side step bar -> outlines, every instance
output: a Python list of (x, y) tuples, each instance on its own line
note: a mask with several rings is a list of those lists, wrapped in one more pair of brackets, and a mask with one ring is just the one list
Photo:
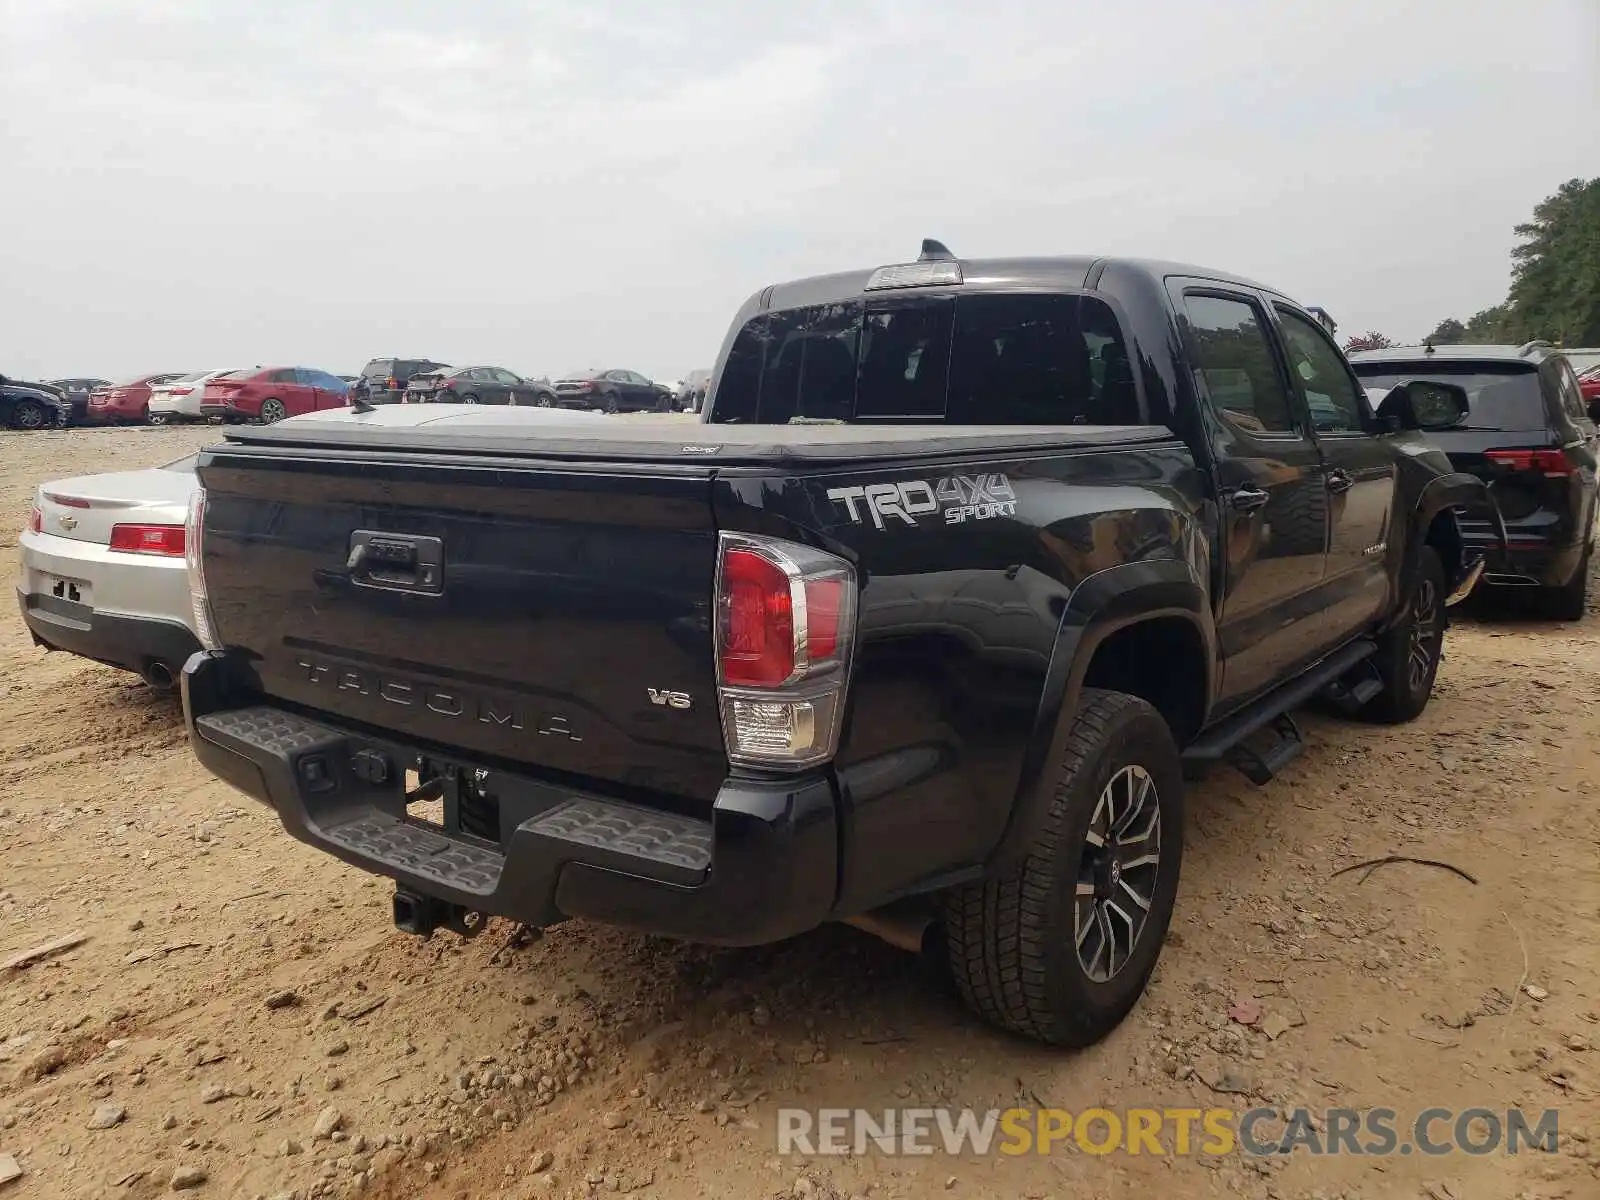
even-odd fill
[[(1256, 784), (1266, 783), (1304, 748), (1293, 720), (1279, 720), (1373, 656), (1378, 646), (1371, 639), (1360, 639), (1346, 645), (1301, 674), (1206, 731), (1181, 753), (1185, 768), (1196, 770), (1228, 758)], [(1274, 725), (1274, 744), (1260, 751), (1243, 747), (1244, 741)], [(1353, 698), (1364, 694), (1368, 700), (1375, 692), (1369, 689), (1375, 677), (1335, 690)]]

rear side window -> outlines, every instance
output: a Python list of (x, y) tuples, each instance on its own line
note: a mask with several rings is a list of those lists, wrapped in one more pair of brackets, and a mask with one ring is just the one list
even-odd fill
[(779, 424), (798, 420), (911, 421), (1003, 425), (1144, 424), (1124, 336), (1110, 307), (1094, 296), (996, 293), (958, 296), (885, 297), (798, 309), (754, 318), (737, 335), (724, 363), (712, 415), (713, 421)]
[(1531, 365), (1513, 364), (1416, 362), (1411, 364), (1386, 361), (1367, 364), (1358, 362), (1352, 365), (1366, 388), (1384, 391), (1412, 380), (1434, 380), (1459, 386), (1467, 391), (1469, 410), (1465, 419), (1454, 428), (1492, 432), (1527, 432), (1548, 430), (1548, 416), (1537, 370)]
[(1296, 424), (1292, 417), (1288, 394), (1272, 348), (1255, 305), (1243, 299), (1191, 294), (1184, 298), (1196, 359), (1195, 365), (1216, 408), (1230, 422), (1248, 433), (1295, 431)]

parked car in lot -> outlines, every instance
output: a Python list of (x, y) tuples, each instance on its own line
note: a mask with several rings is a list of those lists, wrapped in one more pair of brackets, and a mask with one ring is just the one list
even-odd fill
[(0, 375), (0, 424), (10, 428), (29, 430), (66, 427), (71, 422), (72, 408), (66, 396), (50, 385), (10, 379)]
[(153, 387), (179, 379), (186, 372), (168, 372), (143, 376), (124, 383), (96, 389), (89, 395), (88, 416), (91, 421), (115, 423), (144, 423), (148, 415), (148, 405)]
[(212, 380), (233, 373), (226, 369), (191, 373), (164, 384), (153, 385), (148, 403), (148, 422), (153, 425), (200, 421), (205, 419), (202, 408), (205, 385)]
[(253, 419), (270, 425), (287, 417), (325, 409), (345, 407), (350, 386), (338, 377), (324, 371), (301, 367), (260, 367), (221, 373), (206, 383), (200, 405), (200, 413), (207, 418), (216, 417), (230, 424)]
[(1580, 373), (1578, 377), (1580, 391), (1586, 402), (1600, 400), (1600, 363)]
[(375, 405), (399, 403), (404, 399), (405, 392), (413, 375), (449, 369), (449, 365), (426, 359), (374, 358), (363, 369), (360, 376), (367, 381), (367, 389), (363, 394), (365, 399)]
[(625, 369), (604, 369), (579, 373), (556, 381), (554, 391), (557, 403), (562, 407), (582, 409), (598, 409), (610, 413), (640, 411), (661, 411), (669, 407), (669, 395), (640, 373)]
[(185, 517), (196, 482), (193, 454), (157, 469), (96, 475), (53, 481), (38, 488), (28, 527), (19, 537), (21, 569), (17, 590), (22, 615), (35, 643), (134, 672), (158, 689), (171, 687), (186, 658), (198, 648), (185, 574)]
[(701, 410), (708, 390), (711, 378), (711, 370), (691, 370), (679, 384), (676, 396), (676, 405), (680, 410), (697, 412)]
[(96, 378), (72, 378), (49, 381), (51, 386), (63, 392), (72, 405), (72, 421), (77, 424), (86, 421), (89, 399), (94, 389), (112, 386), (110, 381)]
[[(1579, 383), (1562, 352), (1544, 341), (1518, 346), (1454, 345), (1431, 347), (1397, 347), (1351, 354), (1352, 365), (1367, 386), (1382, 389), (1410, 379), (1460, 386), (1467, 394), (1469, 411), (1460, 421), (1432, 431), (1431, 439), (1445, 451), (1455, 468), (1485, 480), (1502, 516), (1509, 542), (1505, 556), (1491, 555), (1486, 585), (1534, 589), (1548, 616), (1578, 621), (1586, 611), (1589, 564), (1600, 519), (1597, 472), (1600, 438), (1596, 426), (1600, 400), (1585, 401)], [(1475, 553), (1491, 550), (1500, 532), (1482, 519), (1463, 522), (1463, 536)]]
[(527, 380), (504, 368), (489, 366), (443, 368), (412, 374), (405, 395), (406, 402), (524, 405), (553, 408), (557, 400), (551, 386)]
[[(921, 261), (767, 287), (735, 316), (700, 425), (554, 418), (536, 437), (512, 417), (542, 410), (472, 409), (406, 426), (335, 417), (240, 431), (200, 454), (193, 585), (210, 652), (192, 658), (183, 677), (191, 746), (216, 775), (273, 807), (290, 834), (396, 883), (394, 918), (403, 930), (480, 930), (488, 913), (539, 926), (578, 916), (721, 945), (771, 942), (844, 919), (911, 947), (942, 945), (961, 994), (990, 1022), (1053, 1044), (1083, 1044), (1107, 1035), (1137, 1001), (1156, 962), (1179, 888), (1186, 771), (1225, 760), (1264, 783), (1305, 747), (1290, 714), (1315, 693), (1370, 721), (1406, 722), (1429, 703), (1452, 604), (1473, 588), (1483, 563), (1463, 551), (1456, 510), (1490, 509), (1484, 482), (1454, 469), (1423, 433), (1423, 399), (1446, 424), (1466, 411), (1460, 388), (1395, 386), (1374, 412), (1342, 353), (1315, 316), (1278, 291), (1214, 270), (1098, 257), (962, 261), (930, 242)], [(408, 802), (443, 798), (443, 816), (408, 817)], [(1313, 422), (1309, 396), (1324, 398), (1336, 415)]]

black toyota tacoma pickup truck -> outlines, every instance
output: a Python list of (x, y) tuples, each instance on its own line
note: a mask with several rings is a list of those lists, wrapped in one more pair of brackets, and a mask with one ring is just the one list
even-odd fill
[(1302, 746), (1289, 712), (1316, 695), (1376, 721), (1407, 721), (1428, 703), (1451, 603), (1473, 587), (1483, 563), (1465, 556), (1457, 515), (1487, 502), (1482, 482), (1452, 470), (1419, 430), (1460, 419), (1461, 390), (1430, 388), (1423, 412), (1402, 384), (1374, 411), (1345, 359), (1312, 314), (1273, 289), (1197, 267), (1105, 259), (958, 260), (931, 242), (916, 262), (771, 286), (744, 305), (721, 351), (701, 422), (435, 407), (324, 414), (229, 433), (202, 454), (188, 541), (196, 615), (207, 645), (183, 670), (183, 699), (193, 748), (213, 773), (274, 808), (291, 835), (396, 883), (395, 920), (405, 930), (476, 932), (492, 914), (540, 926), (579, 916), (721, 945), (771, 942), (841, 919), (946, 959), (962, 995), (990, 1021), (1053, 1044), (1086, 1044), (1110, 1031), (1142, 992), (1168, 927), (1180, 869), (1185, 774), (1225, 758), (1263, 782)]

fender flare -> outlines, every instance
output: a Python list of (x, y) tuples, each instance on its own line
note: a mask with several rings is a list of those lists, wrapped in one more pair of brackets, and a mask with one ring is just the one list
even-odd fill
[[(1503, 520), (1485, 482), (1466, 472), (1452, 472), (1432, 478), (1422, 489), (1410, 517), (1408, 532), (1408, 552), (1400, 564), (1397, 612), (1403, 610), (1403, 599), (1410, 595), (1416, 578), (1418, 558), (1409, 548), (1424, 545), (1428, 530), (1440, 513), (1459, 508), (1480, 511), (1487, 514), (1499, 535), (1502, 549), (1507, 545)], [(1448, 587), (1453, 588), (1462, 581), (1470, 568), (1465, 549), (1461, 546), (1456, 563), (1444, 562)]]
[(1214, 694), (1217, 645), (1208, 589), (1189, 564), (1181, 560), (1163, 559), (1119, 564), (1088, 577), (1070, 592), (1060, 621), (1010, 815), (1000, 839), (987, 858), (986, 869), (992, 870), (1026, 854), (1047, 808), (1055, 783), (1053, 765), (1060, 761), (1079, 703), (1087, 671), (1097, 649), (1109, 636), (1125, 628), (1153, 620), (1176, 617), (1192, 623), (1204, 649), (1204, 697), (1208, 707)]

